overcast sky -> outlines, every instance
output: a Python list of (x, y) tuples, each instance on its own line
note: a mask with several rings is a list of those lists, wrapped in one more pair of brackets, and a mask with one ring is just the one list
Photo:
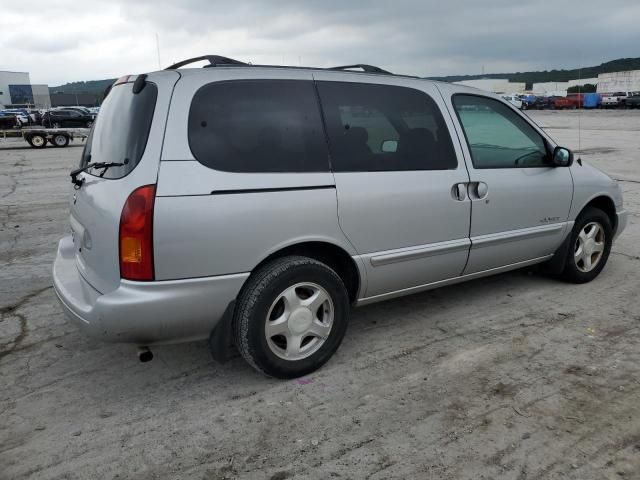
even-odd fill
[(480, 73), (484, 65), (485, 73), (591, 66), (616, 58), (640, 56), (640, 0), (543, 0), (414, 0), (400, 1), (319, 0), (315, 1), (201, 0), (166, 1), (158, 0), (113, 0), (106, 2), (91, 0), (30, 0), (24, 4), (3, 0), (0, 9), (0, 70), (29, 71), (33, 83), (47, 83), (52, 86), (71, 81), (109, 78), (159, 69), (155, 34), (159, 37), (161, 64), (163, 68), (175, 61), (208, 53), (223, 55), (255, 63), (283, 64), (326, 67), (350, 63), (369, 63), (395, 72), (425, 76)]

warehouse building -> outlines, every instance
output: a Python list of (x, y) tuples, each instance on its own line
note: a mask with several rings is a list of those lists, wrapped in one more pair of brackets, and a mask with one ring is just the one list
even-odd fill
[(640, 70), (634, 70), (630, 71), (626, 71), (598, 74), (597, 92), (601, 93), (626, 92), (635, 92), (640, 91)]
[(598, 78), (587, 78), (583, 79), (577, 79), (564, 82), (546, 82), (534, 83), (532, 87), (532, 93), (536, 95), (544, 95), (567, 96), (567, 90), (571, 87), (580, 86), (590, 84), (595, 86), (598, 82)]
[(496, 93), (523, 93), (526, 86), (524, 82), (511, 82), (507, 79), (495, 79), (490, 78), (486, 79), (466, 80), (455, 82), (456, 84), (463, 85), (479, 89)]
[(52, 105), (49, 95), (49, 90), (47, 85), (32, 85), (29, 76), (29, 72), (0, 71), (0, 108), (23, 107), (48, 108)]

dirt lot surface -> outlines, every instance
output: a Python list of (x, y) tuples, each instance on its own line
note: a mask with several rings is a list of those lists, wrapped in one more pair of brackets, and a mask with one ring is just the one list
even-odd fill
[(615, 245), (609, 263), (598, 279), (587, 285), (567, 285), (531, 271), (513, 272), (355, 310), (345, 341), (335, 357), (316, 374), (294, 381), (278, 381), (258, 375), (238, 357), (223, 366), (212, 362), (205, 342), (157, 347), (152, 363), (138, 363), (134, 346), (105, 344), (87, 338), (63, 317), (51, 286), (50, 271), (58, 239), (68, 231), (69, 170), (78, 163), (80, 147), (32, 149), (15, 140), (0, 144), (0, 478), (107, 478), (286, 479), (290, 478), (595, 479), (640, 479), (640, 111), (598, 111), (590, 112), (530, 112), (559, 142), (582, 151), (581, 156), (620, 180), (631, 223)]

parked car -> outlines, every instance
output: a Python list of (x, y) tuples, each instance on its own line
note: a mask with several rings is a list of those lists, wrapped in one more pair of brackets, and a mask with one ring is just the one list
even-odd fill
[(583, 108), (587, 109), (592, 108), (599, 108), (601, 105), (601, 96), (597, 93), (594, 92), (590, 93), (585, 93), (583, 97)]
[(83, 127), (90, 128), (93, 123), (94, 119), (93, 115), (89, 114), (84, 114), (74, 109), (51, 109), (42, 116), (42, 124), (45, 126), (54, 128), (73, 127)]
[(522, 109), (522, 101), (515, 95), (502, 95), (502, 98), (513, 105), (515, 107), (519, 109)]
[(0, 110), (0, 129), (11, 129), (17, 127), (19, 124), (15, 113), (8, 112), (5, 110)]
[(520, 99), (522, 103), (522, 109), (525, 110), (533, 108), (535, 108), (536, 102), (536, 98), (538, 98), (534, 95), (522, 95), (521, 94)]
[(555, 97), (553, 103), (553, 108), (558, 109), (574, 109), (581, 108), (582, 104), (582, 94), (570, 94), (565, 97)]
[(627, 97), (627, 92), (616, 92), (614, 93), (606, 93), (602, 94), (602, 98), (601, 103), (602, 108), (614, 108), (626, 106), (625, 105)]
[(90, 108), (81, 106), (66, 106), (62, 107), (57, 107), (52, 110), (58, 111), (63, 110), (71, 110), (79, 112), (84, 115), (89, 116), (90, 116), (94, 121), (97, 114), (97, 113), (92, 111)]
[[(584, 162), (574, 162), (571, 151), (556, 144), (540, 127), (496, 95), (468, 87), (390, 74), (375, 67), (363, 66), (364, 73), (333, 69), (279, 68), (244, 64), (224, 57), (209, 56), (212, 68), (175, 70), (197, 59), (179, 63), (164, 71), (123, 77), (114, 83), (86, 143), (80, 167), (71, 173), (70, 218), (72, 233), (60, 241), (53, 269), (53, 285), (67, 316), (89, 334), (107, 341), (130, 342), (141, 346), (208, 338), (214, 358), (223, 359), (232, 343), (255, 369), (280, 379), (302, 376), (320, 367), (334, 354), (345, 334), (351, 308), (540, 263), (566, 281), (580, 284), (594, 279), (605, 266), (613, 242), (628, 223), (621, 191), (615, 180)], [(142, 348), (141, 359), (150, 360), (148, 348)]]
[(626, 108), (640, 108), (640, 91), (636, 92), (630, 92), (628, 98), (627, 96), (625, 104)]
[(553, 108), (554, 106), (555, 96), (536, 96), (535, 104), (534, 102), (533, 108), (541, 110), (544, 109)]
[(30, 116), (28, 110), (20, 108), (15, 108), (11, 109), (4, 109), (5, 114), (10, 115), (14, 115), (18, 126), (26, 126), (35, 123)]

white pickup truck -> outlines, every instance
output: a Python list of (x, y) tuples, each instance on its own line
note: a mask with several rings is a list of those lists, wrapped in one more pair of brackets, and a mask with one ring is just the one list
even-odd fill
[(613, 93), (608, 93), (602, 94), (602, 98), (601, 103), (602, 108), (609, 108), (624, 107), (628, 93), (626, 92), (617, 92)]

